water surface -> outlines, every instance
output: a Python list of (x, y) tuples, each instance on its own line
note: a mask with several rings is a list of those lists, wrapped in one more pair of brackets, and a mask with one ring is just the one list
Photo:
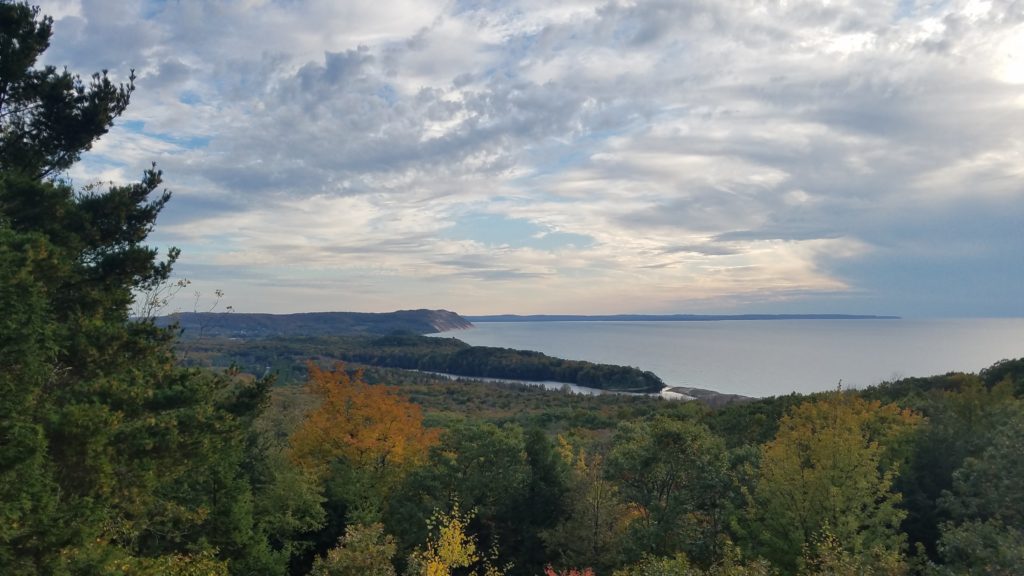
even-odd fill
[(975, 372), (1002, 359), (1024, 357), (1024, 318), (1006, 319), (854, 320), (803, 320), (670, 322), (479, 322), (473, 329), (443, 333), (473, 345), (494, 346), (538, 351), (563, 358), (633, 366), (654, 372), (670, 386), (687, 386), (752, 396), (780, 395), (795, 391), (804, 393), (844, 387), (862, 387), (904, 376), (925, 376), (953, 371)]

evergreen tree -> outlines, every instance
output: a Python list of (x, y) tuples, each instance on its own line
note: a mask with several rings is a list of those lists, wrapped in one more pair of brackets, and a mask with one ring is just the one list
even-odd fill
[(106, 71), (94, 74), (88, 82), (66, 70), (59, 71), (53, 66), (34, 68), (37, 59), (48, 48), (52, 30), (52, 18), (39, 16), (38, 8), (23, 3), (4, 0), (0, 3), (0, 171), (19, 172), (34, 179), (52, 178), (69, 167), (101, 136), (112, 126), (114, 120), (125, 110), (134, 87), (132, 74), (127, 85), (116, 85), (108, 79)]
[(139, 183), (77, 190), (61, 178), (64, 171), (105, 132), (128, 104), (133, 84), (115, 85), (102, 72), (86, 83), (72, 73), (34, 65), (49, 43), (52, 21), (23, 3), (0, 1), (0, 305), (4, 310), (0, 343), (0, 564), (10, 574), (113, 573), (173, 573), (196, 569), (273, 572), (284, 563), (269, 547), (253, 516), (252, 480), (259, 454), (249, 450), (251, 421), (263, 406), (268, 385), (175, 368), (174, 332), (129, 316), (134, 297), (167, 281), (178, 251), (171, 249), (163, 260), (145, 241), (170, 194), (160, 190), (161, 172), (148, 169)]
[(1024, 562), (1024, 459), (1020, 456), (1024, 443), (1024, 408), (1019, 401), (1009, 403), (1014, 415), (993, 435), (991, 444), (980, 456), (967, 458), (961, 468), (955, 472), (952, 490), (946, 492), (939, 502), (953, 519), (943, 524), (939, 547), (944, 563), (944, 574), (981, 574), (997, 576), (1019, 574)]

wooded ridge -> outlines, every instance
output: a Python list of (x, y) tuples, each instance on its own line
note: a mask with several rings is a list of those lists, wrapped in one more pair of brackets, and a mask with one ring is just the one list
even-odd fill
[(445, 310), (402, 310), (386, 313), (340, 312), (325, 312), (282, 314), (243, 313), (235, 312), (181, 312), (159, 317), (156, 324), (163, 326), (178, 325), (184, 338), (213, 337), (229, 337), (256, 338), (274, 336), (323, 336), (364, 333), (375, 334), (385, 334), (398, 330), (424, 334), (471, 328), (472, 324), (456, 313)]

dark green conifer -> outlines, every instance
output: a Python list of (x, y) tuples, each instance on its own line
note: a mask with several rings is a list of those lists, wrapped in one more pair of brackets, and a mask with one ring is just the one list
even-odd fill
[(267, 384), (177, 368), (173, 348), (175, 331), (157, 327), (150, 318), (132, 318), (130, 310), (137, 297), (168, 281), (177, 251), (171, 248), (164, 258), (144, 243), (170, 194), (161, 190), (161, 172), (147, 169), (139, 183), (75, 189), (64, 179), (64, 171), (105, 132), (128, 104), (133, 80), (117, 86), (102, 72), (85, 81), (69, 72), (34, 65), (49, 43), (52, 21), (25, 4), (0, 0), (0, 311), (0, 557), (5, 574), (115, 573), (174, 573), (197, 568), (252, 573), (282, 573), (288, 557), (271, 550), (253, 514), (253, 479), (269, 475), (251, 439), (251, 424), (266, 399)]

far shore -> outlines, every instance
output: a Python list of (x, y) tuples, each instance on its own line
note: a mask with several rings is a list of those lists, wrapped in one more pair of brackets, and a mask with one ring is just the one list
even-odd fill
[(829, 314), (760, 314), (714, 315), (690, 314), (649, 315), (641, 314), (596, 315), (527, 315), (503, 314), (501, 315), (483, 315), (479, 316), (463, 315), (464, 319), (474, 323), (499, 322), (636, 322), (705, 322), (728, 321), (768, 321), (791, 320), (900, 320), (900, 316), (876, 315)]

